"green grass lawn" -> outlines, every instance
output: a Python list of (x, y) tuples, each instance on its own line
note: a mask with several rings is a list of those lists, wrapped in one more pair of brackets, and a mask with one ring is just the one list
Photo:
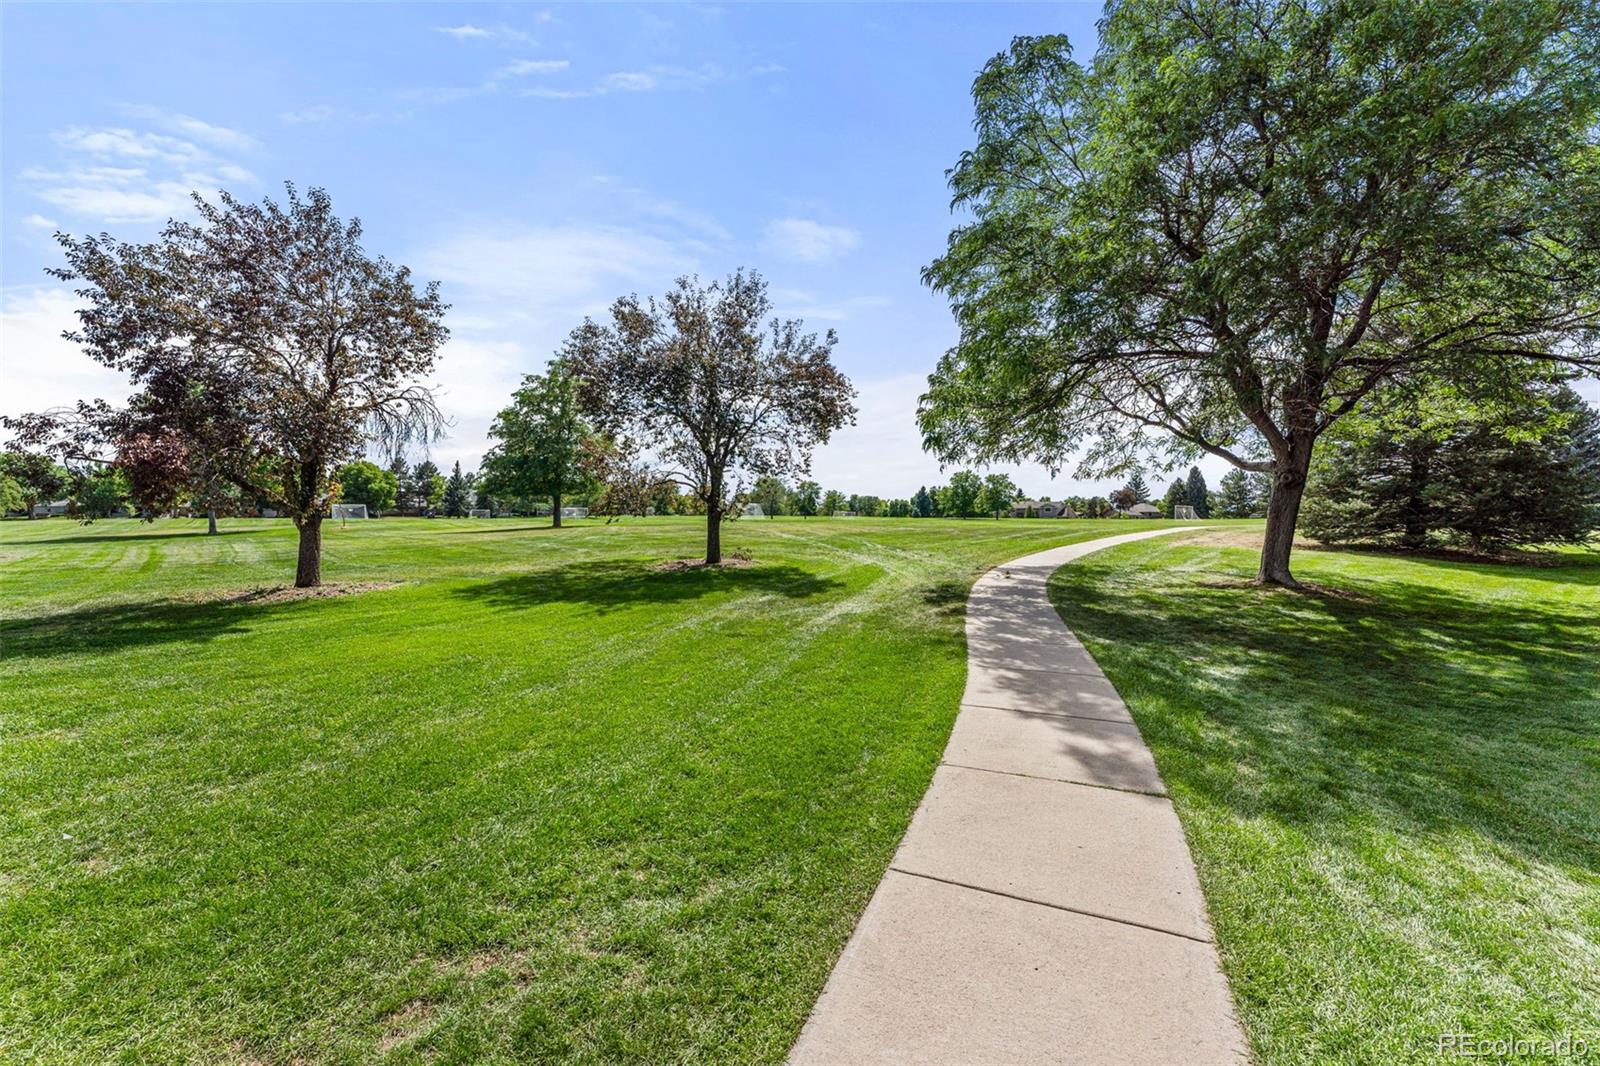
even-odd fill
[(61, 519), (0, 525), (0, 1061), (392, 1061), (780, 1061), (924, 792), (956, 711), (966, 667), (961, 613), (966, 587), (985, 566), (1051, 545), (1132, 529), (1130, 522), (742, 520), (729, 527), (726, 547), (753, 555), (750, 568), (663, 573), (651, 564), (697, 553), (704, 526), (671, 518), (550, 530), (535, 522), (386, 520), (327, 527), (327, 580), (402, 584), (340, 598), (277, 603), (236, 594), (292, 578), (295, 538), (285, 523), (225, 521), (223, 536), (204, 537), (202, 522), (72, 524)]
[(1211, 543), (1147, 542), (1100, 552), (1058, 572), (1051, 585), (1056, 604), (1127, 699), (1172, 793), (1195, 857), (1230, 981), (1258, 1061), (1271, 1064), (1438, 1062), (1437, 1034), (1462, 1030), (1485, 1039), (1586, 1037), (1592, 1057), (1600, 1057), (1600, 553), (1566, 553), (1562, 567), (1493, 566), (1362, 553), (1296, 552), (1295, 575), (1327, 590), (1312, 596), (1239, 587), (1256, 570), (1255, 552), (1209, 535)]

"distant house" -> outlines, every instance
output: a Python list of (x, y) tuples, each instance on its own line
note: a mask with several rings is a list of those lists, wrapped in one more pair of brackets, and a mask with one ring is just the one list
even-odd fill
[(1130, 516), (1136, 518), (1161, 518), (1161, 511), (1156, 507), (1148, 503), (1138, 503), (1129, 508), (1126, 513)]
[(42, 502), (35, 505), (32, 517), (41, 518), (66, 515), (69, 511), (70, 501), (66, 499), (56, 501)]
[(1020, 500), (1015, 502), (1011, 512), (1012, 517), (1069, 518), (1076, 516), (1072, 508), (1064, 501), (1036, 500)]

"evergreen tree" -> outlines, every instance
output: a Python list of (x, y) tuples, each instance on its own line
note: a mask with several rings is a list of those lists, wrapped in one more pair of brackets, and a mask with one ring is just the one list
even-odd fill
[(1314, 491), (1307, 494), (1305, 532), (1327, 542), (1367, 541), (1421, 548), (1440, 543), (1462, 543), (1476, 550), (1496, 550), (1515, 545), (1582, 541), (1600, 526), (1600, 418), (1569, 387), (1531, 389), (1506, 409), (1470, 411), (1443, 425), (1424, 403), (1387, 403), (1384, 421), (1335, 437), (1313, 468)]
[(1181, 478), (1170, 484), (1160, 505), (1164, 515), (1169, 518), (1174, 516), (1176, 506), (1189, 504), (1190, 497), (1187, 483)]
[(1245, 518), (1250, 516), (1255, 504), (1255, 493), (1248, 476), (1243, 470), (1233, 469), (1224, 475), (1220, 483), (1220, 491), (1218, 499), (1218, 509), (1221, 517), (1232, 518)]
[(1210, 495), (1208, 487), (1203, 476), (1197, 466), (1191, 466), (1188, 475), (1186, 485), (1189, 505), (1194, 508), (1199, 518), (1206, 519), (1211, 517)]
[(410, 494), (417, 509), (424, 514), (429, 514), (440, 504), (445, 488), (445, 480), (434, 463), (425, 459), (412, 470), (409, 483)]
[(921, 486), (911, 499), (911, 512), (914, 517), (931, 517), (934, 512), (933, 500), (926, 486)]
[(465, 517), (470, 507), (471, 500), (470, 495), (471, 480), (463, 474), (459, 460), (453, 466), (452, 473), (448, 479), (442, 497), (442, 505), (444, 513), (447, 517)]
[(1132, 504), (1148, 502), (1149, 496), (1149, 490), (1140, 470), (1136, 468), (1132, 473), (1125, 487), (1132, 492)]

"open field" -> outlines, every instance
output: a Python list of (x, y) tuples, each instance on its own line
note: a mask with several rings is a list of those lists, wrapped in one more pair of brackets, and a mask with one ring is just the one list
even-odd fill
[(1326, 588), (1313, 597), (1244, 587), (1257, 558), (1234, 537), (1203, 534), (1109, 549), (1056, 573), (1051, 589), (1058, 608), (1123, 694), (1158, 761), (1190, 841), (1234, 993), (1258, 1060), (1267, 1064), (1437, 1062), (1439, 1033), (1465, 1032), (1487, 1039), (1579, 1037), (1600, 1048), (1600, 552), (1563, 551), (1559, 567), (1495, 566), (1367, 553), (1298, 552), (1295, 574)]
[(985, 566), (1057, 543), (1139, 528), (1129, 522), (740, 520), (725, 532), (727, 547), (753, 555), (749, 568), (662, 573), (651, 564), (696, 553), (703, 523), (669, 519), (548, 530), (541, 522), (388, 520), (327, 527), (326, 578), (401, 585), (334, 599), (276, 602), (237, 594), (291, 578), (295, 536), (285, 523), (229, 521), (215, 538), (198, 522), (8, 522), (0, 527), (4, 620), (0, 704), (0, 1057), (8, 1061), (365, 1060), (385, 1051), (395, 1060), (778, 1061), (786, 1052), (925, 788), (956, 712), (965, 669), (961, 610), (967, 586)]

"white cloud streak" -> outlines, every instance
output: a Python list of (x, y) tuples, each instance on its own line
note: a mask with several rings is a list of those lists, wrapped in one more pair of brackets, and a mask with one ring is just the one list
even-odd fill
[(786, 218), (772, 221), (765, 227), (763, 244), (768, 251), (783, 258), (805, 263), (819, 264), (834, 261), (859, 246), (859, 233), (844, 227), (827, 225), (808, 219)]

